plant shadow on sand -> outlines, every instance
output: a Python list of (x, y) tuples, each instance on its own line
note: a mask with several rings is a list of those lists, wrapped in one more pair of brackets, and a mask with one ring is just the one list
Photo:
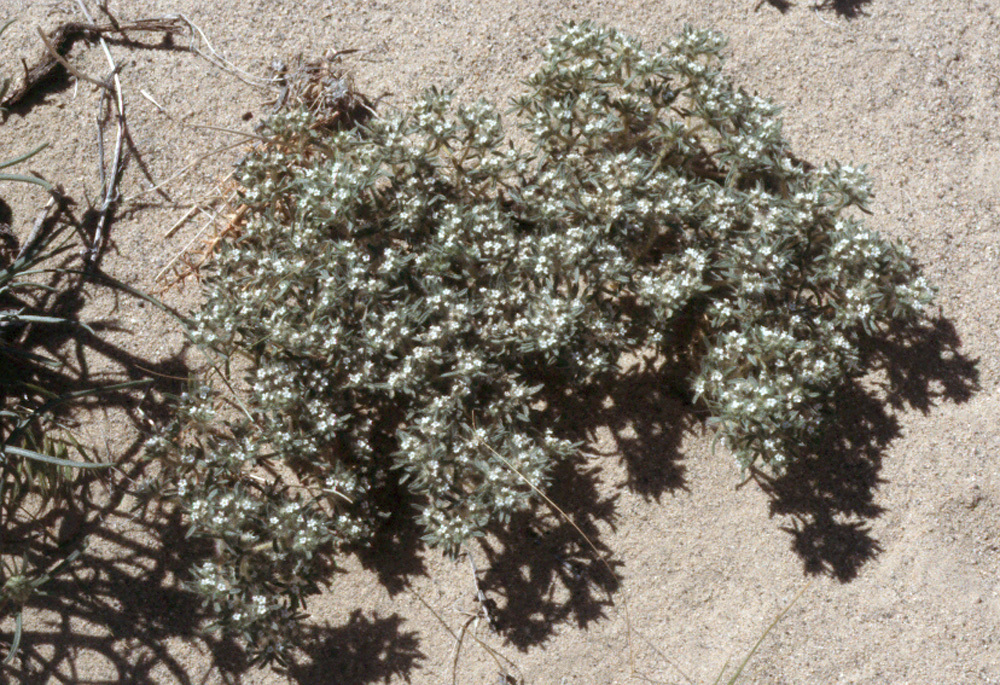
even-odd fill
[[(556, 467), (546, 494), (567, 518), (542, 503), (491, 529), (478, 548), (487, 559), (477, 578), (486, 600), (483, 612), (503, 638), (520, 651), (546, 643), (568, 621), (582, 630), (606, 618), (620, 588), (621, 565), (601, 534), (617, 525), (616, 496), (602, 495), (600, 460), (620, 459), (626, 475), (622, 486), (651, 501), (688, 488), (680, 445), (686, 431), (698, 429), (706, 414), (692, 403), (681, 376), (642, 362), (586, 388), (569, 388), (551, 378), (541, 421), (563, 437), (592, 445), (600, 431), (613, 437), (613, 453), (563, 462)], [(30, 602), (19, 656), (4, 673), (7, 682), (76, 682), (75, 663), (82, 659), (99, 659), (122, 683), (197, 682), (169, 642), (193, 643), (210, 654), (216, 679), (237, 683), (249, 667), (247, 656), (235, 641), (201, 631), (207, 617), (196, 596), (176, 586), (212, 549), (184, 538), (185, 527), (176, 511), (154, 509), (132, 516), (123, 513), (127, 487), (116, 486), (94, 506), (69, 507), (44, 522), (56, 534), (27, 543), (26, 554), (47, 557), (84, 549), (69, 570), (51, 580)], [(893, 412), (912, 409), (928, 412), (939, 401), (965, 402), (978, 390), (977, 364), (959, 354), (959, 338), (949, 322), (941, 318), (867, 342), (866, 354), (876, 382), (861, 380), (848, 385), (833, 402), (831, 429), (816, 442), (822, 447), (778, 477), (755, 473), (757, 482), (771, 496), (771, 513), (792, 519), (786, 530), (806, 572), (850, 581), (881, 549), (869, 526), (883, 511), (875, 502), (884, 450), (901, 432)], [(424, 658), (417, 635), (398, 614), (383, 616), (357, 609), (342, 626), (305, 626), (296, 659), (285, 672), (294, 682), (364, 684), (410, 677)], [(189, 370), (180, 355), (163, 360), (142, 360), (102, 339), (101, 333), (117, 329), (115, 321), (90, 322), (95, 335), (70, 326), (31, 333), (24, 340), (29, 346), (63, 358), (72, 373), (31, 379), (60, 392), (152, 376), (159, 396), (180, 392)], [(402, 485), (389, 483), (382, 495), (395, 511), (368, 549), (354, 551), (393, 596), (406, 588), (410, 578), (427, 573), (422, 557), (427, 553), (411, 515), (415, 501)], [(119, 409), (142, 431), (150, 418), (163, 420), (170, 410), (147, 394), (141, 405), (136, 392), (121, 392), (88, 399), (89, 410)], [(84, 301), (79, 288), (70, 288), (42, 308), (52, 315), (75, 319)], [(121, 453), (126, 483), (142, 480), (141, 437)], [(5, 545), (32, 539), (30, 521), (3, 530)], [(95, 358), (110, 361), (111, 371), (90, 373)], [(600, 557), (582, 540), (581, 532), (595, 545)]]
[(594, 454), (559, 464), (553, 472), (547, 495), (562, 513), (558, 513), (543, 504), (513, 517), (509, 526), (496, 527), (482, 544), (489, 564), (483, 573), (482, 586), (487, 595), (501, 600), (490, 612), (498, 630), (521, 651), (547, 641), (566, 620), (583, 629), (606, 616), (607, 609), (615, 603), (614, 594), (621, 585), (616, 571), (623, 565), (602, 540), (602, 529), (613, 529), (617, 522), (616, 495), (602, 496), (600, 460), (610, 457), (621, 459), (627, 476), (623, 485), (646, 498), (658, 500), (665, 493), (686, 489), (680, 444), (683, 434), (694, 425), (689, 405), (677, 381), (653, 366), (639, 363), (600, 380), (586, 388), (571, 388), (555, 382), (544, 399), (546, 408), (542, 422), (564, 438), (593, 446), (602, 432), (614, 442), (614, 454)]
[[(697, 486), (686, 482), (680, 443), (686, 432), (700, 429), (706, 412), (692, 404), (682, 377), (641, 363), (587, 388), (548, 392), (543, 422), (563, 437), (592, 444), (598, 431), (609, 432), (615, 452), (559, 463), (545, 494), (567, 517), (543, 503), (513, 516), (507, 524), (493, 526), (477, 548), (487, 560), (476, 575), (487, 604), (479, 612), (509, 644), (522, 651), (544, 644), (568, 621), (582, 630), (607, 617), (621, 583), (618, 573), (623, 564), (602, 539), (602, 532), (617, 526), (616, 496), (602, 496), (600, 459), (620, 458), (627, 477), (620, 486), (656, 502), (664, 495)], [(786, 530), (807, 574), (824, 574), (847, 583), (882, 549), (870, 526), (884, 511), (874, 500), (881, 479), (882, 453), (901, 432), (894, 412), (914, 408), (927, 413), (938, 401), (965, 402), (979, 389), (976, 362), (959, 354), (960, 339), (949, 321), (940, 318), (890, 333), (886, 338), (866, 340), (866, 358), (873, 375), (847, 384), (832, 403), (830, 428), (817, 440), (814, 452), (777, 477), (753, 471), (754, 479), (770, 497), (772, 516), (792, 519)], [(306, 648), (313, 658), (293, 671), (301, 682), (318, 683), (334, 664), (350, 675), (350, 684), (376, 682), (390, 674), (404, 675), (422, 659), (412, 632), (389, 635), (356, 612), (348, 623), (358, 629), (352, 646), (328, 651)], [(364, 566), (375, 572), (392, 595), (405, 589), (409, 576), (426, 574), (421, 557), (426, 552), (411, 516), (398, 514), (379, 535), (374, 546), (358, 553)], [(347, 658), (355, 647), (370, 655), (372, 670), (360, 671), (355, 661)], [(417, 503), (398, 489), (399, 512), (405, 514)], [(328, 639), (319, 631), (316, 644), (334, 646)], [(601, 557), (582, 539), (581, 532), (594, 544)], [(396, 615), (382, 620), (401, 624)], [(346, 627), (331, 629), (341, 635)]]
[[(816, 0), (811, 7), (814, 11), (830, 11), (846, 19), (853, 19), (865, 15), (864, 7), (872, 2), (872, 0)], [(782, 14), (786, 14), (796, 3), (789, 0), (760, 0), (755, 6), (755, 10), (759, 10), (765, 3), (776, 9)]]
[[(5, 563), (18, 557), (39, 572), (69, 558), (75, 559), (62, 572), (54, 575), (27, 599), (19, 648), (11, 663), (2, 667), (2, 681), (27, 683), (80, 682), (76, 661), (98, 662), (115, 674), (108, 682), (161, 683), (164, 669), (179, 683), (193, 682), (165, 643), (168, 638), (195, 637), (203, 615), (193, 594), (175, 588), (173, 579), (185, 573), (192, 559), (209, 551), (184, 540), (178, 514), (161, 512), (148, 516), (128, 514), (125, 502), (145, 468), (139, 457), (145, 437), (140, 434), (127, 445), (114, 448), (96, 443), (101, 438), (92, 430), (80, 441), (89, 445), (88, 459), (115, 462), (117, 469), (73, 472), (76, 478), (62, 485), (57, 499), (40, 509), (33, 504), (4, 512), (0, 543)], [(54, 433), (75, 435), (114, 416), (142, 431), (150, 420), (168, 416), (168, 408), (153, 396), (179, 393), (189, 372), (183, 351), (160, 359), (144, 359), (110, 341), (110, 333), (124, 330), (115, 319), (86, 320), (80, 315), (88, 298), (99, 292), (106, 297), (109, 291), (80, 274), (74, 258), (50, 266), (58, 268), (40, 296), (16, 303), (27, 312), (87, 323), (87, 328), (74, 323), (29, 326), (16, 332), (12, 342), (21, 350), (57, 360), (58, 364), (4, 364), (3, 388), (42, 388), (50, 395), (41, 395), (34, 404), (51, 397), (96, 391), (50, 407), (49, 416), (61, 428)], [(239, 649), (222, 639), (204, 642), (222, 667), (239, 659)], [(1, 619), (4, 647), (12, 643), (13, 621), (9, 609)], [(124, 382), (149, 380), (147, 386), (101, 390)]]
[(813, 9), (818, 10), (831, 11), (838, 15), (847, 19), (854, 19), (865, 14), (864, 7), (874, 0), (819, 0), (813, 5)]
[(926, 413), (939, 401), (964, 403), (979, 389), (978, 363), (959, 354), (960, 340), (951, 322), (939, 317), (921, 325), (893, 331), (887, 337), (865, 340), (864, 350), (868, 364), (878, 380), (874, 383), (852, 382), (838, 394), (831, 408), (833, 416), (827, 430), (817, 438), (814, 453), (795, 463), (783, 474), (774, 478), (755, 471), (754, 478), (771, 497), (771, 514), (792, 517), (792, 525), (783, 528), (792, 536), (792, 549), (802, 557), (806, 573), (827, 574), (845, 583), (855, 578), (861, 566), (881, 552), (879, 543), (872, 535), (869, 522), (884, 512), (875, 502), (875, 493), (881, 481), (882, 453), (901, 432), (895, 412), (910, 408)]
[[(186, 351), (158, 360), (140, 358), (104, 339), (109, 333), (127, 331), (114, 318), (86, 322), (93, 333), (71, 323), (23, 332), (21, 347), (61, 361), (56, 371), (36, 365), (3, 369), (5, 385), (28, 382), (60, 395), (132, 380), (151, 380), (150, 387), (106, 392), (59, 406), (53, 417), (70, 428), (88, 422), (87, 416), (119, 414), (140, 433), (127, 446), (99, 457), (119, 464), (112, 476), (103, 470), (83, 472), (66, 501), (37, 518), (23, 514), (17, 519), (5, 518), (0, 540), (5, 559), (13, 553), (44, 569), (76, 552), (75, 561), (41, 587), (27, 602), (18, 652), (9, 665), (0, 666), (0, 683), (80, 683), (81, 663), (96, 665), (106, 682), (155, 683), (239, 682), (250, 667), (248, 655), (235, 640), (203, 629), (211, 617), (198, 596), (178, 584), (190, 576), (191, 567), (211, 556), (213, 546), (186, 537), (187, 524), (176, 509), (159, 503), (143, 485), (148, 465), (141, 459), (146, 429), (171, 417), (168, 397), (184, 392), (191, 371), (184, 359)], [(400, 616), (365, 615), (360, 609), (342, 627), (304, 628), (302, 650), (305, 664), (291, 664), (287, 674), (298, 683), (328, 683), (332, 672), (346, 685), (387, 681), (392, 674), (408, 674), (422, 658), (415, 633), (404, 631)], [(63, 274), (51, 282), (54, 289), (33, 303), (30, 310), (77, 321), (86, 301), (86, 278), (70, 282)], [(193, 673), (178, 644), (188, 644), (209, 655), (210, 673)], [(14, 621), (8, 611), (0, 619), (0, 644), (11, 645)], [(399, 576), (422, 572), (422, 566), (405, 563), (394, 573)], [(386, 545), (400, 534), (379, 533)]]
[[(582, 629), (606, 617), (620, 583), (616, 570), (622, 566), (602, 539), (602, 532), (616, 525), (616, 496), (601, 495), (601, 468), (582, 456), (556, 465), (544, 494), (567, 518), (542, 502), (512, 516), (508, 522), (491, 526), (484, 538), (466, 550), (486, 562), (478, 567), (478, 582), (486, 600), (482, 615), (504, 639), (521, 651), (545, 643), (568, 621)], [(616, 453), (626, 462), (627, 486), (651, 499), (685, 487), (678, 446), (683, 434), (694, 422), (685, 416), (691, 413), (684, 400), (663, 389), (674, 385), (657, 370), (635, 367), (581, 390), (558, 383), (558, 374), (544, 379), (551, 390), (542, 398), (546, 407), (539, 423), (550, 427), (563, 438), (587, 443), (598, 430), (609, 430), (617, 441)], [(369, 548), (355, 550), (363, 566), (375, 574), (392, 596), (404, 590), (410, 577), (427, 573), (421, 555), (437, 553), (424, 547), (411, 513), (417, 502), (402, 486), (391, 485), (384, 500), (397, 502), (393, 514)], [(602, 555), (598, 557), (580, 534), (581, 531)], [(349, 682), (375, 682), (377, 675), (368, 680), (358, 679)], [(298, 669), (300, 674), (318, 669), (310, 667)]]

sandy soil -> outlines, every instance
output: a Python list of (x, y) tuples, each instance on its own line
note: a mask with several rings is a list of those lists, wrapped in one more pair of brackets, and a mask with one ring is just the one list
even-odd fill
[[(453, 86), (461, 98), (505, 101), (540, 60), (535, 52), (562, 21), (590, 19), (613, 25), (655, 44), (688, 23), (719, 29), (730, 37), (728, 69), (737, 82), (783, 104), (787, 136), (802, 159), (866, 162), (878, 190), (867, 225), (910, 244), (940, 292), (935, 325), (885, 352), (891, 373), (844, 397), (841, 426), (829, 440), (828, 468), (804, 469), (769, 485), (745, 484), (728, 456), (710, 450), (710, 437), (659, 387), (656, 375), (630, 374), (612, 387), (587, 390), (576, 412), (591, 441), (580, 465), (561, 474), (552, 495), (608, 556), (618, 577), (611, 579), (565, 523), (539, 535), (522, 522), (473, 552), (501, 632), (479, 625), (476, 637), (502, 656), (503, 672), (485, 649), (466, 635), (454, 674), (458, 683), (711, 683), (728, 658), (739, 659), (800, 589), (808, 587), (747, 667), (743, 683), (1000, 683), (1000, 354), (1000, 39), (1000, 5), (995, 1), (838, 0), (823, 5), (745, 0), (599, 1), (279, 0), (139, 0), (110, 4), (121, 20), (184, 12), (240, 69), (262, 76), (272, 59), (356, 47), (352, 63), (359, 90), (399, 107), (428, 85)], [(174, 583), (203, 549), (184, 541), (180, 522), (140, 516), (129, 496), (117, 496), (86, 524), (92, 543), (72, 575), (55, 580), (27, 615), (22, 655), (0, 678), (11, 683), (284, 683), (271, 671), (248, 668), (238, 644), (197, 632), (203, 618), (196, 601)], [(187, 223), (170, 239), (164, 231), (231, 169), (239, 150), (211, 155), (162, 195), (142, 192), (235, 136), (188, 125), (201, 124), (249, 131), (267, 110), (264, 94), (158, 36), (141, 46), (110, 45), (119, 64), (135, 152), (121, 183), (124, 195), (103, 270), (138, 289), (156, 290), (155, 276), (197, 233), (206, 217)], [(453, 563), (421, 548), (406, 528), (388, 530), (375, 552), (345, 559), (328, 592), (311, 603), (312, 625), (289, 679), (297, 683), (452, 683), (457, 632), (477, 608), (467, 559)], [(52, 144), (28, 166), (65, 186), (81, 214), (98, 191), (95, 87), (66, 78), (14, 111), (0, 130), (4, 159), (44, 140)], [(94, 379), (184, 375), (197, 356), (185, 357), (182, 338), (170, 320), (133, 298), (93, 288), (79, 316), (99, 330), (77, 351)], [(134, 479), (144, 416), (157, 417), (156, 394), (144, 402), (118, 395), (85, 413), (82, 431)], [(19, 18), (2, 40), (2, 69), (13, 75), (40, 50), (36, 29), (79, 18), (75, 4), (0, 0), (0, 17)], [(0, 188), (23, 238), (44, 198), (33, 188), (4, 184)], [(88, 74), (108, 73), (100, 47), (79, 41), (70, 52), (70, 61)], [(191, 307), (196, 287), (163, 295), (174, 307)], [(174, 117), (160, 113), (139, 91), (143, 89)]]

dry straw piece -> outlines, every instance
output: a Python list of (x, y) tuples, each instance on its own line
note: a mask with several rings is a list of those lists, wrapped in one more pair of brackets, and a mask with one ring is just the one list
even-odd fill
[[(342, 50), (328, 53), (320, 58), (307, 61), (299, 54), (290, 67), (279, 59), (272, 62), (270, 82), (279, 88), (278, 96), (268, 103), (272, 106), (272, 114), (280, 111), (306, 109), (314, 118), (313, 130), (338, 131), (351, 129), (364, 124), (375, 115), (375, 106), (369, 98), (355, 90), (353, 78), (342, 64), (342, 56), (356, 52), (355, 50)], [(198, 277), (201, 268), (210, 261), (223, 241), (240, 235), (249, 208), (238, 199), (244, 189), (232, 180), (230, 174), (217, 186), (219, 194), (215, 198), (223, 203), (223, 210), (212, 214), (204, 226), (173, 260), (167, 264), (156, 278), (161, 280), (173, 267), (174, 277), (163, 289), (184, 281), (191, 276)], [(187, 252), (212, 227), (217, 228), (194, 259)], [(251, 136), (259, 140), (248, 154), (255, 154), (276, 143), (262, 136)], [(171, 228), (171, 234), (197, 211), (197, 207), (193, 207)]]

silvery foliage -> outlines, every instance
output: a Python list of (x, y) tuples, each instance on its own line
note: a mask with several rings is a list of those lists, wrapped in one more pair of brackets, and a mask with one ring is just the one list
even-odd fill
[(226, 406), (205, 383), (181, 399), (176, 422), (148, 445), (167, 467), (167, 492), (183, 504), (195, 536), (216, 540), (217, 557), (197, 568), (192, 585), (218, 610), (220, 625), (246, 635), (258, 655), (282, 658), (288, 628), (324, 570), (332, 544), (369, 537), (381, 516), (371, 495), (398, 472), (420, 504), (416, 514), (429, 542), (449, 550), (530, 503), (530, 482), (544, 489), (554, 463), (575, 448), (540, 425), (540, 377), (577, 385), (614, 370), (622, 352), (654, 349), (688, 375), (694, 399), (710, 409), (720, 439), (744, 468), (758, 463), (778, 469), (804, 451), (823, 424), (825, 404), (846, 379), (861, 372), (859, 336), (917, 318), (932, 294), (905, 249), (856, 222), (849, 208), (864, 209), (872, 189), (863, 169), (835, 163), (814, 169), (791, 156), (773, 103), (735, 88), (720, 70), (723, 39), (715, 33), (688, 28), (653, 52), (614, 30), (571, 24), (543, 51), (544, 61), (514, 105), (528, 150), (508, 144), (498, 111), (485, 102), (456, 106), (450, 94), (431, 90), (409, 111), (372, 120), (363, 131), (318, 131), (307, 113), (282, 111), (267, 121), (271, 141), (238, 168), (250, 221), (217, 259), (192, 336), (208, 350), (250, 360), (245, 393)]

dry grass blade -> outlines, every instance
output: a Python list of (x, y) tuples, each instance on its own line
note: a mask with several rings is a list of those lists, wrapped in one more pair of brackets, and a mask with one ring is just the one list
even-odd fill
[[(491, 446), (485, 443), (481, 443), (483, 447), (496, 457), (508, 468), (514, 473), (558, 515), (575, 530), (591, 549), (596, 557), (604, 566), (612, 578), (617, 576), (605, 557), (592, 541), (568, 515), (539, 488), (509, 461)], [(622, 604), (625, 623), (630, 671), (630, 675), (636, 674), (632, 636), (632, 628), (626, 591), (622, 588)], [(473, 418), (473, 428), (475, 428), (475, 422)], [(609, 600), (611, 600), (611, 595), (609, 590)]]
[[(233, 75), (247, 84), (257, 87), (267, 87), (272, 84), (268, 81), (259, 79), (240, 69), (221, 55), (214, 47), (203, 30), (195, 23), (183, 14), (179, 14), (172, 18), (186, 26), (190, 34), (189, 50), (197, 54), (217, 68)], [(206, 46), (206, 51), (199, 47), (199, 40)]]
[[(102, 97), (100, 107), (103, 111), (107, 103), (113, 100), (117, 132), (114, 154), (109, 174), (105, 159), (104, 150), (103, 118), (99, 113), (97, 123), (98, 141), (103, 198), (101, 206), (98, 211), (98, 219), (91, 245), (84, 258), (89, 267), (96, 263), (106, 239), (106, 232), (113, 207), (119, 201), (118, 185), (124, 166), (124, 142), (126, 135), (126, 121), (124, 101), (119, 73), (120, 69), (116, 62), (102, 34), (98, 32), (98, 39), (111, 71), (105, 85), (105, 92)], [(79, 7), (90, 22), (95, 21), (82, 0), (77, 0)], [(108, 13), (116, 30), (120, 30), (117, 21)]]
[[(341, 56), (354, 52), (352, 49), (330, 53), (318, 59), (306, 61), (299, 57), (291, 68), (281, 63), (275, 63), (272, 81), (281, 89), (279, 95), (270, 102), (274, 111), (293, 109), (306, 109), (316, 118), (313, 128), (331, 131), (352, 129), (363, 124), (376, 114), (372, 102), (364, 95), (356, 91), (351, 76), (341, 65)], [(215, 211), (212, 217), (180, 251), (172, 257), (156, 276), (158, 282), (172, 269), (176, 270), (173, 280), (164, 287), (169, 288), (199, 274), (202, 267), (212, 259), (223, 240), (239, 236), (251, 208), (237, 201), (242, 188), (231, 182), (232, 172), (216, 186), (219, 190), (216, 200), (222, 203), (221, 208)], [(265, 147), (279, 145), (276, 141), (265, 136), (213, 126), (182, 124), (190, 127), (230, 133), (261, 141), (257, 145)], [(216, 222), (220, 215), (228, 209), (226, 220), (207, 241), (194, 260), (188, 258), (189, 251)], [(156, 188), (161, 187), (186, 173), (206, 157), (202, 156)], [(172, 234), (196, 213), (193, 207), (167, 234)], [(151, 95), (142, 94), (166, 116), (175, 119)], [(210, 155), (245, 143), (241, 141), (213, 150)], [(176, 269), (178, 263), (184, 264), (184, 269)], [(140, 194), (154, 192), (154, 188)]]
[[(466, 631), (463, 628), (461, 636), (455, 632), (433, 607), (408, 583), (407, 588), (457, 642), (456, 652), (453, 663), (457, 663), (457, 659), (458, 655), (457, 651), (461, 646)], [(489, 654), (499, 668), (503, 673), (509, 669), (520, 672), (519, 668), (515, 663), (487, 645), (473, 632), (471, 634), (474, 640)], [(454, 670), (453, 672), (453, 682), (454, 680)], [(470, 621), (465, 624), (467, 626)]]
[(89, 76), (83, 73), (75, 67), (59, 53), (56, 47), (42, 29), (39, 26), (36, 30), (50, 56), (58, 63), (64, 67), (67, 71), (79, 80), (88, 82), (102, 89), (108, 89), (107, 83)]

